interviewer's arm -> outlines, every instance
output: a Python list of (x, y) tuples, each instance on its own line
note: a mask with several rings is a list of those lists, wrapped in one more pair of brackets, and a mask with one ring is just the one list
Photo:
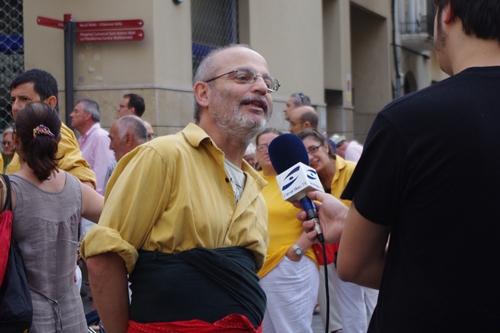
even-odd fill
[(385, 226), (374, 223), (366, 219), (357, 211), (353, 202), (350, 208), (345, 222), (337, 258), (337, 266), (339, 277), (343, 280), (376, 289), (380, 288), (381, 281), (386, 259), (386, 246), (390, 232), (392, 226)]
[(113, 252), (112, 251), (87, 258), (87, 264), (89, 279), (93, 299), (106, 332), (111, 333), (120, 333), (127, 332), (129, 316), (129, 307), (128, 286), (127, 273), (124, 260), (117, 254)]

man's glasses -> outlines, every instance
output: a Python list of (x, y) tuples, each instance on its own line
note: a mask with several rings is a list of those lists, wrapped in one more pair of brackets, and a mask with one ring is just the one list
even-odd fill
[(157, 137), (158, 136), (154, 133), (148, 133), (148, 139), (151, 140)]
[(12, 141), (2, 141), (2, 143), (1, 141), (2, 145), (12, 145)]
[(296, 123), (292, 121), (288, 122), (290, 123), (290, 127), (294, 127), (303, 123), (304, 122), (298, 122)]
[(312, 146), (307, 149), (308, 154), (312, 155), (316, 153), (322, 145), (321, 144), (317, 146)]
[(256, 150), (260, 152), (264, 152), (268, 151), (269, 146), (267, 145), (261, 145), (257, 146)]
[(238, 82), (246, 84), (252, 84), (256, 81), (258, 77), (261, 77), (264, 81), (267, 87), (268, 93), (274, 92), (279, 90), (280, 84), (278, 80), (267, 74), (258, 74), (254, 71), (250, 69), (246, 68), (239, 68), (220, 75), (206, 81), (206, 83), (213, 81), (221, 77), (226, 75), (230, 75), (230, 78)]

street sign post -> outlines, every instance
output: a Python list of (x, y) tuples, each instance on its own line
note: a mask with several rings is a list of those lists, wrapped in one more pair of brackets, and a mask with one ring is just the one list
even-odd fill
[(49, 27), (56, 28), (64, 30), (65, 28), (65, 23), (62, 21), (48, 18), (40, 16), (38, 16), (37, 19), (37, 24), (40, 25)]
[(141, 41), (144, 39), (144, 31), (140, 29), (144, 26), (144, 22), (140, 19), (128, 20), (89, 21), (87, 22), (72, 22), (72, 14), (64, 14), (64, 21), (57, 20), (40, 16), (37, 17), (37, 24), (43, 26), (60, 29), (64, 30), (65, 41), (64, 46), (65, 70), (66, 125), (70, 126), (71, 120), (69, 115), (72, 111), (73, 105), (74, 90), (73, 83), (73, 42), (80, 42), (84, 43), (95, 42), (118, 42)]
[(104, 31), (88, 31), (78, 32), (75, 39), (79, 42), (115, 42), (136, 41), (140, 41), (144, 39), (144, 32), (141, 30), (112, 30), (108, 31), (102, 30)]
[(141, 20), (116, 20), (114, 21), (98, 21), (80, 22), (76, 23), (76, 28), (80, 31), (90, 30), (109, 29), (123, 29), (138, 28), (142, 28), (145, 23)]

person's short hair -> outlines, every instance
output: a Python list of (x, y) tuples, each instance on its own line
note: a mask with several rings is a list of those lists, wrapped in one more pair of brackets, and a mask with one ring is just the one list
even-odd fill
[(311, 126), (313, 129), (317, 129), (318, 127), (318, 121), (319, 121), (318, 117), (316, 113), (311, 111), (306, 111), (308, 112), (304, 112), (301, 116), (301, 121), (304, 122), (309, 122)]
[(294, 93), (290, 96), (293, 97), (293, 103), (295, 107), (296, 108), (300, 106), (311, 106), (311, 102), (309, 97), (306, 95), (302, 93)]
[(255, 140), (257, 147), (258, 145), (258, 141), (260, 137), (261, 136), (265, 134), (272, 133), (279, 135), (283, 134), (282, 132), (277, 129), (273, 127), (268, 127), (270, 128), (266, 128), (256, 136), (256, 142)]
[(83, 105), (84, 112), (88, 113), (89, 111), (92, 115), (92, 120), (95, 122), (100, 122), (100, 112), (98, 103), (93, 100), (89, 99), (80, 99), (76, 104), (82, 103)]
[(47, 180), (57, 169), (59, 160), (56, 156), (58, 149), (58, 143), (60, 136), (61, 121), (58, 112), (48, 104), (43, 102), (33, 102), (27, 104), (24, 108), (20, 110), (17, 116), (15, 124), (16, 135), (20, 138), (22, 145), (21, 149), (28, 166), (33, 170), (37, 178), (41, 181)]
[[(198, 67), (194, 76), (193, 81), (193, 85), (199, 82), (203, 82), (211, 79), (215, 72), (217, 71), (216, 64), (214, 61), (215, 56), (222, 51), (235, 47), (242, 47), (250, 49), (252, 48), (248, 45), (244, 44), (231, 44), (226, 46), (214, 49), (203, 58)], [(200, 119), (200, 106), (195, 97), (194, 102), (194, 119), (196, 124), (198, 124)], [(214, 81), (207, 83), (211, 88), (215, 83)]]
[(143, 121), (139, 117), (132, 115), (128, 115), (123, 117), (122, 117), (117, 120), (118, 135), (119, 139), (123, 139), (123, 138), (128, 131), (133, 135), (135, 140), (140, 144), (144, 143), (148, 141), (148, 133)]
[(500, 42), (500, 5), (498, 0), (433, 0), (437, 7), (438, 17), (439, 18), (444, 8), (448, 3), (451, 7), (453, 18), (459, 18), (462, 22), (463, 29), (466, 35), (474, 35), (478, 38), (489, 40), (496, 40)]
[(254, 144), (252, 143), (250, 143), (247, 147), (245, 151), (244, 156), (251, 155), (251, 154), (255, 154), (256, 152), (256, 148)]
[(144, 100), (141, 96), (136, 94), (130, 93), (131, 94), (126, 94), (122, 97), (129, 99), (127, 107), (130, 108), (134, 107), (133, 108), (135, 109), (135, 113), (138, 117), (142, 117), (142, 116), (145, 111), (145, 104)]
[(10, 85), (10, 89), (11, 91), (17, 87), (22, 84), (29, 83), (33, 83), (34, 87), (34, 91), (40, 96), (41, 101), (44, 101), (51, 96), (56, 96), (56, 111), (60, 110), (59, 109), (58, 88), (57, 81), (52, 74), (43, 70), (39, 69), (31, 69), (20, 74), (15, 77), (12, 81)]
[(2, 134), (2, 141), (4, 140), (6, 135), (10, 133), (11, 134), (13, 134), (14, 131), (12, 127), (8, 127), (5, 129), (4, 130)]
[[(317, 141), (322, 145), (324, 145), (327, 140), (320, 132), (315, 129), (306, 129), (296, 134), (302, 140), (303, 140), (308, 137), (311, 137)], [(328, 156), (333, 159), (334, 159), (335, 161), (336, 157), (333, 150), (332, 152), (332, 148), (330, 144), (329, 145)]]

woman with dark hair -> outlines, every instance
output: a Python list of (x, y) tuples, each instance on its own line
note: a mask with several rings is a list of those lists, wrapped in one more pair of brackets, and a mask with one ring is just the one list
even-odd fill
[(286, 332), (311, 332), (312, 310), (316, 303), (319, 282), (317, 260), (310, 242), (304, 233), (300, 222), (296, 216), (300, 209), (294, 207), (291, 203), (284, 201), (276, 179), (276, 173), (269, 159), (268, 146), (281, 133), (273, 128), (268, 128), (258, 135), (256, 139), (257, 148), (256, 157), (258, 162), (262, 169), (259, 173), (269, 184), (261, 191), (268, 208), (268, 231), (270, 240), (264, 265), (258, 274), (261, 279), (260, 283), (267, 296), (267, 305), (263, 322), (263, 333)]
[(21, 169), (10, 176), (11, 186), (13, 220), (12, 233), (13, 239), (18, 242), (24, 261), (33, 304), (33, 322), (30, 332), (87, 332), (83, 306), (74, 278), (78, 240), (78, 232), (80, 215), (97, 223), (103, 204), (103, 197), (88, 186), (82, 184), (78, 179), (66, 172), (59, 170), (56, 155), (60, 138), (61, 121), (57, 112), (48, 104), (41, 102), (28, 103), (18, 114), (15, 125), (14, 140), (20, 159)]
[[(341, 157), (332, 153), (329, 145), (325, 137), (319, 131), (312, 129), (307, 129), (297, 134), (302, 140), (308, 153), (311, 167), (315, 169), (326, 192), (331, 194), (340, 200), (347, 206), (351, 205), (351, 200), (341, 200), (340, 197), (352, 175), (355, 168), (356, 164), (350, 161), (346, 161)], [(352, 283), (344, 282), (339, 279), (335, 265), (331, 265), (333, 282), (336, 298), (338, 302), (339, 310), (342, 321), (342, 330), (344, 333), (359, 332), (366, 332), (368, 327), (368, 318), (371, 313), (366, 312), (367, 306), (372, 312), (379, 292), (369, 288), (365, 293), (364, 287), (359, 286)]]

